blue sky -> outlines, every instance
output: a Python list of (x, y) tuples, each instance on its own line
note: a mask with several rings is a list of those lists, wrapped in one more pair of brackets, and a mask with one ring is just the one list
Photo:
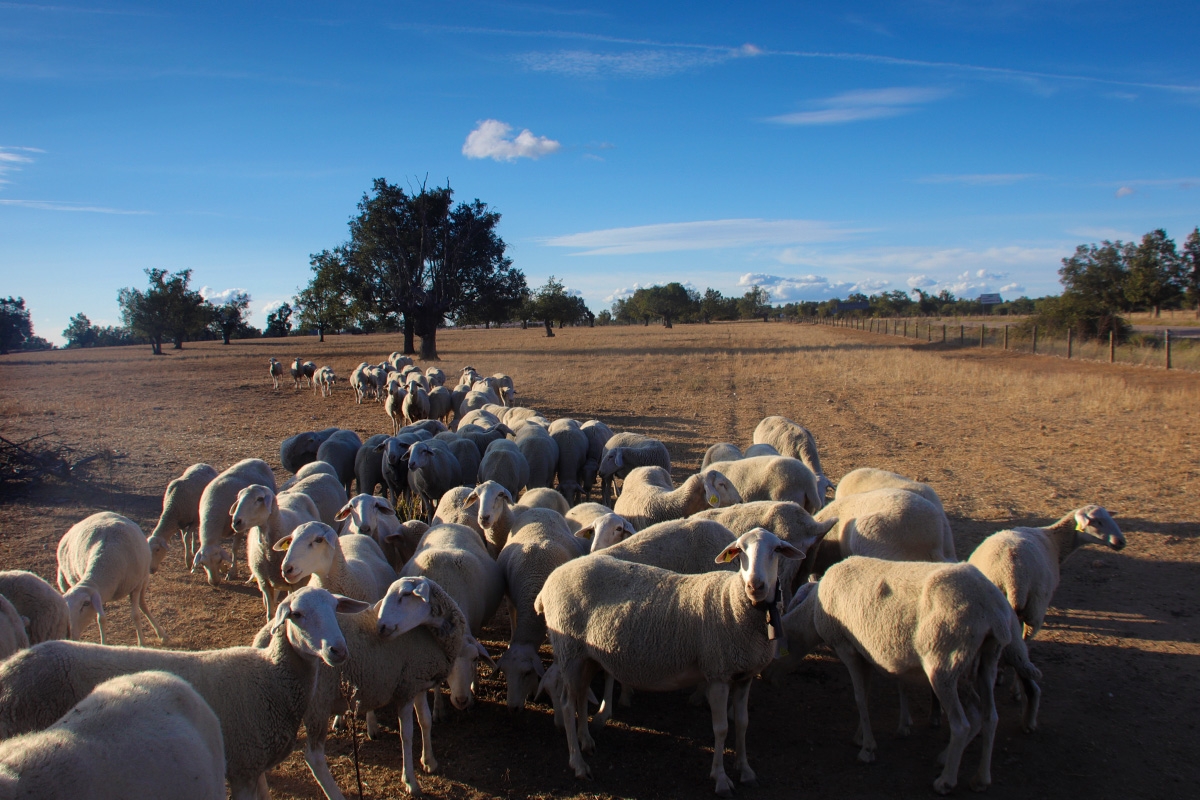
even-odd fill
[(1200, 220), (1200, 71), (1195, 44), (1200, 18), (1197, 4), (1058, 0), (712, 4), (477, 2), (407, 3), (68, 3), (0, 2), (0, 294), (25, 296), (38, 334), (58, 342), (70, 316), (82, 311), (98, 324), (118, 324), (117, 289), (145, 284), (144, 268), (193, 269), (193, 285), (214, 297), (235, 288), (252, 294), (255, 324), (309, 280), (308, 255), (344, 241), (355, 204), (377, 176), (402, 185), (449, 180), (461, 201), (479, 197), (502, 213), (500, 232), (532, 287), (556, 274), (598, 311), (635, 287), (676, 280), (737, 295), (758, 282), (779, 302), (910, 287), (1037, 296), (1058, 291), (1058, 262), (1082, 242), (1135, 237), (1160, 226), (1180, 242)]

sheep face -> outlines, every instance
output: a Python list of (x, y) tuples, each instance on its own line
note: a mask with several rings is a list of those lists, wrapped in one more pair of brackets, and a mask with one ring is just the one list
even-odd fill
[(816, 476), (817, 482), (818, 497), (822, 504), (822, 507), (829, 502), (829, 496), (835, 493), (836, 488), (832, 481), (826, 476), (822, 474)]
[(422, 577), (407, 577), (396, 581), (390, 586), (379, 607), (378, 616), (378, 632), (383, 639), (393, 639), (423, 624), (428, 624), (431, 618), (430, 598), (432, 593), (429, 580)]
[(99, 618), (104, 618), (103, 602), (97, 590), (87, 586), (76, 586), (65, 593), (64, 597), (69, 611), (69, 620), (70, 638), (77, 641), (83, 631)]
[(1090, 542), (1105, 544), (1115, 550), (1122, 550), (1126, 544), (1126, 539), (1108, 510), (1098, 505), (1090, 505), (1077, 510), (1075, 514), (1077, 536), (1084, 542)]
[(608, 513), (597, 518), (588, 526), (580, 529), (575, 535), (586, 539), (590, 533), (591, 543), (590, 552), (594, 553), (623, 541), (636, 532), (634, 526), (622, 517), (614, 513)]
[(622, 468), (624, 462), (622, 448), (614, 448), (605, 452), (599, 464), (599, 474), (603, 477), (607, 477), (616, 473)]
[(710, 507), (725, 507), (742, 503), (743, 499), (734, 485), (721, 472), (714, 470), (710, 470), (704, 473), (703, 477), (706, 500)]
[(505, 675), (507, 688), (506, 705), (511, 712), (522, 709), (527, 701), (536, 691), (540, 681), (545, 673), (545, 669), (535, 647), (527, 644), (514, 644), (496, 661), (496, 668)]
[(781, 540), (772, 533), (763, 528), (756, 528), (739, 537), (736, 541), (727, 546), (715, 559), (715, 563), (729, 563), (735, 559), (739, 559), (739, 572), (747, 597), (754, 603), (770, 602), (773, 598), (778, 579), (779, 558), (804, 559), (804, 552), (790, 544)]
[(155, 574), (167, 554), (168, 549), (167, 538), (151, 535), (147, 540), (151, 552), (150, 573)]
[(296, 584), (314, 574), (327, 575), (335, 560), (335, 550), (338, 546), (336, 532), (326, 524), (319, 522), (308, 522), (299, 526), (291, 533), (283, 537), (272, 546), (273, 550), (286, 553), (281, 568), (281, 574), (288, 583)]
[(377, 539), (376, 535), (380, 528), (379, 515), (395, 517), (395, 512), (391, 505), (386, 498), (364, 494), (360, 494), (351, 499), (335, 516), (335, 521), (350, 520), (344, 532), (366, 535)]
[(243, 489), (239, 492), (237, 500), (230, 509), (233, 530), (238, 533), (245, 533), (253, 527), (262, 527), (267, 525), (271, 515), (278, 507), (275, 495), (268, 487), (258, 484), (254, 484)]
[(477, 678), (477, 664), (481, 659), (494, 670), (497, 666), (486, 650), (469, 632), (463, 636), (463, 643), (446, 679), (449, 686), (451, 703), (459, 710), (464, 710), (474, 704), (474, 684)]
[(218, 586), (221, 582), (221, 574), (232, 566), (232, 556), (228, 550), (223, 547), (210, 545), (200, 549), (194, 557), (192, 571), (203, 568), (206, 574), (208, 583), (213, 586)]
[(281, 602), (274, 618), (271, 633), (275, 634), (281, 627), (286, 625), (286, 634), (290, 643), (297, 652), (321, 659), (327, 666), (335, 667), (345, 662), (349, 655), (347, 645), (336, 618), (336, 613), (359, 613), (369, 608), (370, 604), (339, 595), (317, 588), (305, 587), (290, 594)]
[(513, 499), (509, 491), (495, 481), (486, 481), (469, 494), (464, 502), (464, 507), (468, 507), (475, 503), (479, 503), (478, 521), (481, 528), (490, 529), (503, 514), (507, 506), (513, 504)]

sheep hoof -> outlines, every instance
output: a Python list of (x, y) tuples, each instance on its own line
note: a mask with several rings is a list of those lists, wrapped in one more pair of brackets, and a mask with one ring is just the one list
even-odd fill
[(985, 780), (975, 776), (970, 782), (970, 790), (977, 792), (982, 792), (987, 791), (990, 785), (990, 780)]
[(911, 726), (907, 724), (903, 724), (898, 727), (897, 732), (897, 736), (903, 738), (909, 737), (911, 734)]
[(590, 768), (583, 759), (582, 756), (572, 757), (572, 765), (576, 778), (590, 780), (592, 779)]
[(438, 764), (436, 758), (431, 757), (428, 759), (422, 758), (421, 762), (423, 770), (427, 773), (432, 774), (437, 772)]
[(727, 775), (721, 775), (717, 777), (716, 790), (716, 795), (728, 798), (733, 796), (734, 791), (734, 787), (732, 782)]
[(951, 793), (955, 787), (955, 784), (948, 781), (941, 777), (939, 777), (934, 781), (933, 786), (934, 791), (941, 795), (945, 795)]
[(409, 795), (415, 797), (424, 795), (419, 785), (415, 782), (412, 784), (405, 783), (404, 785)]
[(859, 753), (857, 757), (857, 760), (862, 763), (873, 763), (876, 759), (875, 752), (864, 747)]

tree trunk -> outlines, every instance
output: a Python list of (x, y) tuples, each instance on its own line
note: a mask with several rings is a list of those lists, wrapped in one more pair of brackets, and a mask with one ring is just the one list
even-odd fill
[(317, 330), (318, 330), (319, 342), (324, 342), (324, 338), (325, 334), (324, 327), (319, 324)]
[(1160, 308), (1160, 306), (1156, 304), (1154, 307), (1154, 315), (1156, 319), (1160, 317), (1161, 313)]
[(421, 341), (419, 359), (426, 361), (436, 361), (440, 360), (437, 353), (436, 344), (436, 326), (431, 326), (428, 332), (419, 337)]
[(173, 349), (178, 350), (182, 350), (183, 341), (182, 337), (174, 338)]
[(546, 333), (546, 336), (551, 338), (555, 336), (551, 320), (547, 319), (548, 320), (544, 320), (544, 324)]
[(224, 346), (230, 344), (230, 333), (222, 329), (223, 342)]
[[(522, 330), (526, 330), (528, 327), (528, 320), (522, 320)], [(1198, 308), (1198, 317), (1200, 317), (1200, 308)]]
[(411, 313), (405, 312), (403, 316), (403, 344), (402, 353), (405, 355), (413, 355), (417, 353), (414, 345), (415, 325), (415, 321)]
[(157, 355), (162, 355), (161, 342), (161, 337), (154, 337), (151, 342), (152, 350), (152, 354)]
[(669, 329), (673, 327), (671, 318), (668, 316), (664, 316), (664, 327)]
[(490, 321), (485, 321), (485, 330), (490, 330)]

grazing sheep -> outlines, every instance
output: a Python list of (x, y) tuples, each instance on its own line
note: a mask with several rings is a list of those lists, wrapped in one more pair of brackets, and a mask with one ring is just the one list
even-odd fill
[(431, 387), (439, 387), (444, 386), (446, 378), (444, 371), (441, 368), (431, 367), (426, 370), (425, 374), (430, 383)]
[(267, 631), (271, 641), (264, 648), (236, 647), (200, 652), (169, 651), (53, 641), (23, 651), (0, 666), (0, 739), (48, 727), (106, 679), (147, 670), (164, 670), (189, 682), (217, 714), (224, 742), (226, 775), (233, 800), (252, 800), (267, 796), (265, 773), (291, 753), (317, 679), (318, 659), (333, 667), (347, 660), (347, 645), (334, 612), (352, 613), (368, 607), (363, 603), (306, 586), (284, 599)]
[(828, 490), (834, 486), (822, 469), (814, 437), (806, 428), (782, 416), (770, 416), (763, 419), (756, 428), (752, 440), (754, 444), (767, 444), (773, 446), (780, 455), (798, 459), (816, 476), (818, 496), (823, 506)]
[(493, 411), (504, 423), (510, 427), (514, 428), (522, 422), (531, 419), (538, 419), (543, 417), (537, 410), (528, 407), (516, 406), (507, 408), (502, 406), (489, 406), (488, 409), (501, 409), (498, 411)]
[(398, 384), (393, 387), (389, 387), (384, 404), (385, 412), (391, 422), (394, 436), (403, 426), (404, 422), (403, 405), (407, 396), (407, 390)]
[(156, 572), (168, 551), (170, 538), (177, 532), (180, 536), (186, 569), (190, 567), (195, 554), (196, 540), (200, 519), (200, 499), (205, 488), (218, 474), (216, 469), (207, 464), (197, 463), (186, 469), (180, 477), (173, 480), (167, 485), (163, 498), (162, 512), (155, 528), (148, 540), (152, 552), (151, 572)]
[(564, 515), (572, 531), (576, 532), (602, 515), (613, 512), (611, 508), (602, 504), (593, 502), (585, 502), (572, 507)]
[(70, 638), (70, 611), (62, 595), (41, 577), (31, 572), (20, 570), (0, 571), (0, 594), (7, 598), (19, 615), (28, 622), (25, 628), (30, 645), (46, 641)]
[(388, 356), (388, 362), (391, 368), (397, 371), (401, 370), (405, 367), (414, 366), (413, 359), (409, 356), (393, 352)]
[(477, 475), (477, 483), (481, 484), (492, 481), (502, 485), (509, 493), (510, 497), (516, 497), (523, 488), (530, 485), (530, 466), (523, 452), (515, 443), (502, 438), (488, 444), (481, 460)]
[(339, 479), (348, 495), (351, 490), (352, 482), (355, 476), (354, 471), (356, 455), (362, 444), (361, 438), (354, 431), (346, 429), (340, 429), (330, 435), (320, 446), (317, 451), (317, 459), (331, 464), (337, 471)]
[(314, 378), (314, 392), (320, 390), (321, 396), (327, 397), (332, 395), (334, 385), (337, 380), (336, 376), (332, 368), (328, 366), (323, 366), (316, 371)]
[(226, 767), (220, 723), (212, 709), (186, 681), (167, 672), (149, 671), (113, 678), (101, 684), (48, 729), (0, 742), (0, 797), (86, 797), (95, 800), (122, 800), (133, 797), (168, 797), (177, 800), (224, 800)]
[(494, 428), (501, 424), (501, 418), (487, 409), (482, 408), (478, 408), (467, 412), (459, 419), (459, 427), (470, 425), (475, 425), (487, 429)]
[[(751, 458), (766, 455), (777, 456), (782, 455), (774, 446), (764, 443), (758, 443), (750, 445), (743, 453), (743, 458)], [(818, 490), (820, 491), (820, 476), (818, 476)]]
[(406, 388), (407, 393), (402, 403), (402, 414), (406, 425), (429, 418), (430, 404), (428, 391), (415, 380), (411, 379)]
[[(589, 552), (594, 553), (600, 550), (605, 549), (626, 540), (637, 532), (633, 525), (622, 517), (614, 513), (608, 512), (596, 517), (575, 531), (575, 537), (583, 539), (590, 539)], [(569, 526), (572, 520), (568, 520)]]
[(583, 489), (586, 499), (590, 499), (590, 493), (598, 475), (600, 462), (603, 456), (605, 446), (613, 434), (607, 425), (597, 420), (590, 420), (581, 425), (581, 430), (588, 438), (588, 449), (583, 471)]
[(307, 382), (306, 386), (312, 386), (314, 376), (316, 372), (317, 368), (314, 362), (306, 361), (301, 366), (302, 377), (303, 376)]
[(281, 443), (280, 452), (280, 463), (287, 471), (295, 473), (303, 466), (316, 460), (319, 446), (340, 428), (332, 427), (317, 431), (308, 431), (300, 433), (286, 439)]
[[(449, 595), (431, 580), (410, 577), (395, 581), (378, 607), (338, 618), (351, 655), (339, 671), (322, 670), (305, 723), (307, 733), (304, 757), (329, 800), (345, 800), (325, 762), (324, 744), (329, 721), (340, 698), (339, 681), (343, 675), (354, 687), (359, 709), (373, 709), (395, 704), (398, 710), (402, 757), (402, 781), (410, 795), (421, 795), (413, 764), (413, 715), (414, 709), (422, 732), (422, 768), (431, 774), (439, 768), (432, 748), (432, 716), (428, 708), (427, 691), (446, 679), (461, 648), (467, 625), (462, 613)], [(368, 714), (368, 736), (375, 736), (372, 714)]]
[(501, 404), (507, 407), (514, 407), (516, 400), (515, 395), (516, 395), (514, 383), (511, 377), (502, 373), (497, 373), (492, 376), (495, 382), (494, 389), (500, 397)]
[(294, 389), (300, 387), (300, 382), (304, 375), (302, 357), (296, 357), (291, 365), (291, 375), (293, 379), (293, 383)]
[(665, 445), (657, 439), (631, 432), (616, 433), (605, 443), (602, 457), (598, 469), (602, 482), (602, 502), (609, 506), (613, 503), (614, 478), (623, 478), (634, 468), (645, 466), (658, 466), (670, 471), (671, 465), (670, 455)]
[(71, 639), (78, 639), (83, 630), (95, 619), (99, 624), (101, 644), (106, 643), (103, 603), (128, 595), (139, 647), (144, 644), (139, 613), (144, 614), (161, 642), (167, 642), (167, 636), (149, 610), (146, 601), (146, 592), (150, 574), (150, 548), (140, 527), (126, 517), (110, 512), (99, 512), (88, 517), (71, 527), (60, 540), (57, 551), (58, 571), (58, 584), (69, 610)]
[(824, 501), (818, 492), (818, 482), (813, 472), (798, 459), (780, 456), (760, 456), (710, 464), (710, 468), (720, 471), (732, 482), (746, 501), (765, 500), (785, 500), (799, 503), (807, 510), (814, 514), (824, 506)]
[(473, 685), (477, 677), (476, 665), (481, 657), (495, 669), (495, 663), (476, 638), (482, 634), (484, 625), (492, 619), (504, 593), (504, 574), (475, 531), (463, 525), (448, 524), (431, 527), (422, 538), (412, 558), (400, 573), (398, 577), (425, 577), (446, 591), (462, 611), (469, 628), (448, 679), (451, 701), (455, 708), (463, 710), (473, 703)]
[(373, 538), (380, 547), (392, 568), (398, 570), (411, 558), (421, 537), (429, 526), (422, 521), (412, 520), (405, 522), (399, 520), (392, 506), (386, 498), (360, 494), (349, 500), (334, 518), (340, 523), (346, 520), (344, 529), (340, 535), (359, 534)]
[(311, 576), (309, 584), (339, 594), (372, 603), (380, 599), (395, 577), (395, 573), (378, 544), (369, 536), (350, 534), (340, 537), (331, 527), (320, 522), (307, 522), (277, 541), (271, 548), (285, 553), (281, 571), (287, 583), (296, 584)]
[(570, 506), (562, 495), (553, 489), (542, 487), (527, 490), (521, 497), (517, 504), (521, 508), (543, 508), (552, 510), (564, 516), (569, 512)]
[(614, 512), (624, 517), (639, 530), (659, 522), (683, 518), (712, 507), (723, 507), (742, 502), (742, 497), (730, 481), (715, 468), (692, 475), (678, 488), (674, 488), (669, 471), (660, 467), (637, 467), (626, 475), (621, 494), (613, 508)]
[(273, 618), (279, 595), (286, 592), (291, 588), (281, 574), (282, 556), (276, 556), (272, 546), (303, 523), (320, 519), (318, 509), (310, 497), (301, 493), (276, 493), (267, 486), (255, 484), (242, 490), (229, 512), (232, 519), (232, 528), (247, 538), (247, 564), (261, 592), (268, 622)]
[(235, 464), (221, 473), (206, 486), (201, 496), (200, 505), (199, 548), (193, 560), (192, 571), (203, 567), (210, 585), (217, 586), (221, 581), (220, 571), (224, 564), (229, 564), (228, 579), (236, 578), (236, 545), (230, 550), (223, 547), (222, 540), (234, 537), (229, 511), (237, 499), (238, 493), (248, 485), (261, 484), (274, 490), (276, 486), (274, 475), (267, 463), (259, 459), (246, 459)]
[(281, 387), (283, 372), (283, 364), (272, 356), (269, 361), (269, 372), (275, 391)]
[(820, 522), (837, 521), (823, 541), (813, 561), (812, 572), (820, 575), (834, 563), (853, 554), (896, 561), (936, 561), (951, 563), (957, 561), (953, 539), (948, 520), (942, 511), (919, 495), (900, 489), (879, 489), (867, 493), (844, 496), (836, 499), (814, 516)]
[(347, 493), (336, 476), (324, 473), (317, 473), (303, 478), (285, 489), (281, 494), (297, 494), (307, 496), (314, 504), (318, 513), (317, 519), (337, 529), (339, 525), (335, 517), (348, 500)]
[(4, 595), (0, 593), (0, 662), (18, 651), (29, 647), (30, 643), (27, 632), (28, 618), (22, 616), (13, 604)]
[(587, 726), (586, 690), (597, 668), (633, 689), (668, 692), (704, 681), (712, 714), (715, 745), (710, 775), (715, 779), (717, 794), (730, 796), (734, 787), (723, 766), (731, 691), (737, 758), (742, 783), (756, 782), (745, 752), (749, 689), (755, 675), (771, 662), (776, 646), (768, 634), (768, 619), (778, 585), (778, 566), (781, 558), (803, 559), (803, 553), (765, 530), (757, 529), (738, 538), (716, 557), (721, 562), (739, 561), (739, 571), (686, 575), (615, 559), (602, 552), (566, 564), (550, 575), (535, 602), (533, 610), (544, 614), (561, 677), (559, 705), (563, 710), (571, 766), (578, 778), (591, 776), (580, 750), (595, 747)]
[(376, 434), (367, 439), (358, 450), (355, 457), (355, 471), (357, 490), (360, 494), (374, 495), (377, 486), (383, 486), (386, 493), (387, 486), (383, 476), (382, 459), (376, 448), (390, 438), (385, 434)]
[(701, 464), (701, 471), (705, 470), (715, 462), (739, 460), (743, 458), (743, 453), (734, 443), (722, 442), (711, 445), (706, 451)]
[(472, 410), (480, 408), (488, 404), (499, 404), (499, 399), (495, 392), (490, 390), (483, 391), (473, 388), (467, 392), (457, 407), (457, 412), (460, 417)]
[(364, 399), (368, 396), (368, 393), (373, 393), (374, 389), (373, 384), (368, 377), (366, 371), (369, 365), (365, 362), (361, 362), (352, 372), (348, 382), (354, 391), (356, 404), (361, 404)]
[(902, 489), (917, 494), (944, 511), (943, 505), (937, 493), (930, 485), (915, 481), (896, 473), (874, 468), (864, 467), (852, 471), (843, 476), (836, 489), (835, 499), (855, 494), (860, 494), (883, 488)]
[[(849, 671), (861, 722), (854, 741), (861, 746), (859, 761), (874, 762), (876, 747), (867, 706), (867, 685), (872, 667), (905, 681), (928, 683), (948, 718), (952, 739), (942, 755), (943, 770), (932, 786), (941, 795), (954, 789), (964, 748), (982, 730), (983, 738), (980, 765), (970, 785), (979, 792), (990, 784), (990, 762), (997, 722), (993, 691), (1000, 659), (1013, 664), (1038, 697), (1036, 683), (1041, 673), (1029, 661), (1017, 620), (999, 590), (972, 565), (892, 561), (854, 556), (830, 568), (819, 581), (802, 587), (784, 620), (793, 658), (799, 658), (820, 640), (831, 647)], [(1036, 708), (1031, 701), (1024, 710), (1027, 729), (1036, 723)], [(902, 709), (901, 728), (907, 729), (906, 709)]]
[(587, 460), (589, 439), (575, 419), (564, 418), (553, 421), (548, 432), (558, 446), (558, 458), (556, 469), (558, 488), (569, 504), (574, 504), (583, 492), (584, 468)]
[(290, 478), (279, 487), (279, 491), (286, 491), (305, 478), (320, 474), (328, 475), (336, 479), (338, 477), (336, 469), (329, 463), (322, 461), (313, 461), (303, 466)]
[(435, 439), (418, 442), (410, 447), (408, 454), (408, 474), (407, 479), (410, 492), (420, 499), (426, 519), (431, 519), (442, 494), (463, 483), (461, 469), (457, 459), (446, 443)]
[(514, 430), (516, 434), (515, 441), (518, 448), (524, 456), (529, 466), (528, 488), (553, 488), (559, 454), (558, 445), (546, 429), (527, 420)]
[(1060, 581), (1060, 567), (1079, 546), (1093, 543), (1106, 545), (1118, 551), (1124, 548), (1127, 541), (1108, 511), (1099, 505), (1088, 505), (1069, 513), (1054, 524), (1040, 528), (1022, 527), (1001, 531), (987, 537), (970, 556), (969, 561), (1000, 589), (1024, 626), (1024, 639), (1032, 639), (1042, 627), (1045, 615)]

